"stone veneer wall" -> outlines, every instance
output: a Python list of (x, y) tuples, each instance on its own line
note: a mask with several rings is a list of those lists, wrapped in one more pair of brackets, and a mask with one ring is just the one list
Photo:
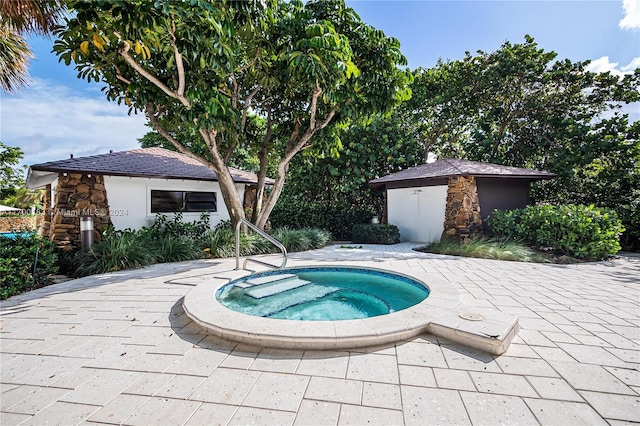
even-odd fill
[(442, 240), (462, 242), (482, 235), (483, 231), (482, 226), (482, 220), (480, 214), (480, 208), (475, 177), (471, 176), (450, 177), (448, 183), (444, 228), (441, 238)]
[(94, 216), (94, 241), (100, 240), (102, 231), (111, 224), (108, 201), (102, 175), (90, 175), (70, 173), (66, 174), (60, 173), (58, 179), (58, 183), (55, 191), (54, 206), (49, 225), (43, 223), (43, 230), (49, 229), (48, 235), (50, 240), (54, 242), (60, 249), (69, 250), (80, 247), (80, 217), (85, 216)]
[(11, 232), (27, 230), (36, 230), (38, 226), (42, 221), (42, 215), (25, 215), (23, 216), (0, 216), (0, 232)]
[(53, 207), (51, 201), (52, 186), (49, 183), (46, 187), (44, 196), (43, 200), (44, 214), (43, 220), (39, 230), (42, 236), (43, 237), (48, 239), (50, 237)]

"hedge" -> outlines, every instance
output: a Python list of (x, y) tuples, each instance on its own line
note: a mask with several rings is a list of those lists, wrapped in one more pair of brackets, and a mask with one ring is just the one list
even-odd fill
[(491, 213), (486, 222), (490, 231), (494, 236), (513, 238), (540, 247), (549, 247), (559, 253), (587, 260), (597, 260), (606, 258), (616, 254), (621, 249), (619, 238), (624, 228), (615, 211), (605, 208), (599, 208), (592, 205), (561, 205), (557, 206), (545, 205), (528, 206), (523, 209), (504, 211), (497, 210)]

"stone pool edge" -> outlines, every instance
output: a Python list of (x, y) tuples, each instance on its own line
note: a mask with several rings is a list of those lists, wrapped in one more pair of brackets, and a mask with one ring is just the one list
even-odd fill
[[(320, 350), (355, 349), (406, 341), (425, 332), (470, 347), (497, 355), (504, 353), (519, 330), (518, 318), (495, 311), (482, 310), (482, 320), (470, 321), (463, 318), (464, 314), (476, 311), (474, 307), (462, 304), (457, 289), (439, 277), (415, 270), (389, 269), (377, 267), (369, 269), (406, 275), (423, 283), (429, 288), (431, 295), (417, 305), (391, 314), (355, 320), (327, 321), (296, 321), (256, 317), (232, 311), (219, 303), (215, 297), (216, 291), (233, 279), (246, 275), (249, 271), (228, 271), (218, 274), (208, 282), (199, 284), (184, 297), (183, 310), (197, 324), (211, 334), (221, 338), (257, 346), (282, 349)], [(295, 265), (302, 266), (320, 266), (316, 263), (312, 265)], [(328, 264), (323, 266), (336, 266)]]

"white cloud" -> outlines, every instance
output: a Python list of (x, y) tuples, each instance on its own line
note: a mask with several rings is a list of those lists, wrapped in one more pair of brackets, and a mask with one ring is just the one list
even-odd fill
[(70, 153), (77, 157), (136, 148), (140, 147), (137, 140), (150, 130), (145, 126), (146, 120), (143, 114), (127, 116), (128, 108), (108, 101), (103, 97), (92, 97), (83, 93), (74, 92), (69, 87), (58, 85), (46, 80), (35, 79), (31, 86), (20, 94), (3, 97), (0, 132), (0, 140), (7, 145), (21, 147), (25, 154), (23, 162), (28, 165), (68, 158)]
[(622, 29), (640, 29), (640, 2), (637, 0), (623, 0), (623, 6), (624, 16), (619, 22), (619, 27)]
[(636, 68), (640, 67), (640, 57), (634, 58), (628, 65), (624, 66), (618, 66), (621, 65), (617, 62), (610, 62), (610, 58), (607, 56), (603, 56), (603, 57), (593, 60), (590, 63), (586, 68), (587, 71), (596, 72), (596, 73), (605, 72), (610, 72), (615, 75), (620, 76), (627, 74), (631, 74)]

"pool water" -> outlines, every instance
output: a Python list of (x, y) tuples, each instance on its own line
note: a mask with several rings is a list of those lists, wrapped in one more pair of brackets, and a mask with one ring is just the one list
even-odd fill
[(0, 237), (4, 237), (12, 239), (16, 239), (17, 237), (21, 237), (25, 238), (33, 234), (29, 232), (0, 232)]
[(370, 269), (333, 267), (329, 268), (312, 267), (308, 268), (287, 269), (251, 275), (231, 282), (217, 292), (216, 297), (221, 304), (232, 310), (250, 315), (281, 319), (315, 321), (326, 320), (333, 321), (365, 318), (383, 315), (402, 310), (421, 302), (429, 295), (429, 290), (422, 283), (404, 276)]

